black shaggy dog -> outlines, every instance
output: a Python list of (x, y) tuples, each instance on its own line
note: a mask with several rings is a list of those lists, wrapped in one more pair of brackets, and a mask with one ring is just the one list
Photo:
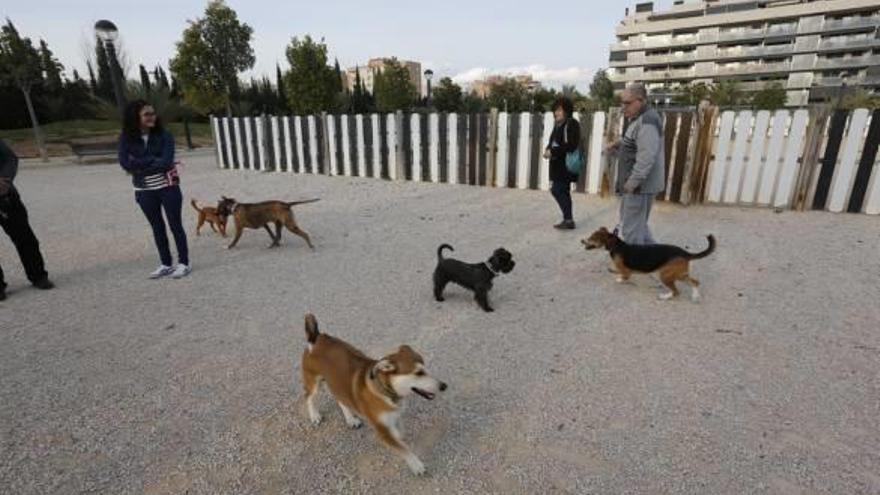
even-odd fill
[(443, 249), (455, 250), (449, 244), (443, 244), (437, 249), (438, 263), (433, 275), (434, 289), (434, 296), (437, 301), (444, 301), (443, 290), (450, 281), (474, 292), (476, 301), (484, 311), (489, 312), (495, 311), (490, 306), (488, 300), (488, 293), (492, 287), (492, 279), (500, 273), (508, 273), (512, 271), (515, 265), (510, 252), (503, 248), (497, 248), (486, 262), (478, 263), (467, 263), (454, 259), (443, 257)]

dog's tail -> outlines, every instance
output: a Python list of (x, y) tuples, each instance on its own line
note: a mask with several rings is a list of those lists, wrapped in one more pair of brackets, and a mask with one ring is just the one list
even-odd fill
[(319, 335), (318, 324), (316, 317), (311, 313), (307, 313), (305, 316), (305, 331), (310, 350), (317, 340)]
[(191, 205), (192, 205), (194, 209), (200, 213), (203, 211), (199, 208), (195, 199), (192, 199), (191, 201)]
[(444, 243), (439, 246), (437, 252), (438, 260), (440, 260), (444, 259), (442, 254), (444, 249), (449, 249), (450, 251), (454, 251), (454, 249), (451, 245), (447, 244)]
[(285, 202), (285, 205), (289, 208), (293, 206), (298, 205), (316, 202), (320, 200), (320, 198), (314, 198), (312, 199), (305, 200), (290, 202)]
[(696, 259), (700, 259), (709, 256), (715, 250), (716, 246), (716, 241), (713, 235), (709, 234), (707, 238), (709, 245), (704, 251), (697, 253), (693, 254), (689, 253), (689, 259), (693, 260)]

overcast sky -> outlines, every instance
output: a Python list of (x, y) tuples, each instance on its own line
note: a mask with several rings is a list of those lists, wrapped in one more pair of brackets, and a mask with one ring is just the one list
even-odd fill
[[(616, 0), (558, 0), (551, 2), (514, 2), (494, 0), (364, 1), (345, 0), (301, 1), (226, 0), (238, 13), (239, 19), (254, 28), (255, 69), (243, 76), (274, 75), (276, 61), (285, 66), (284, 49), (293, 36), (324, 37), (332, 57), (337, 57), (344, 68), (364, 63), (371, 57), (389, 56), (420, 61), (439, 77), (450, 76), (462, 84), (492, 73), (530, 73), (546, 85), (576, 84), (583, 90), (596, 69), (607, 66), (609, 45), (613, 40), (614, 28), (632, 2)], [(201, 16), (207, 1), (179, 0), (120, 1), (96, 0), (0, 0), (0, 16), (11, 18), (21, 33), (35, 39), (44, 38), (69, 72), (76, 67), (85, 78), (85, 47), (93, 34), (94, 21), (105, 18), (116, 22), (134, 70), (128, 76), (136, 77), (137, 64), (167, 66), (188, 20)]]

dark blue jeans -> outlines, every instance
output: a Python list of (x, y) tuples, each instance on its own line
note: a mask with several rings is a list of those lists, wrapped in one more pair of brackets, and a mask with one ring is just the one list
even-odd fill
[(163, 208), (176, 244), (179, 262), (183, 264), (189, 265), (187, 238), (182, 223), (182, 193), (180, 187), (175, 185), (157, 190), (135, 192), (136, 201), (140, 206), (152, 228), (155, 242), (163, 265), (172, 266), (172, 259), (165, 224), (162, 213)]
[(563, 215), (563, 220), (568, 221), (573, 220), (572, 211), (572, 201), (570, 192), (571, 186), (571, 181), (552, 181), (551, 193), (558, 204)]

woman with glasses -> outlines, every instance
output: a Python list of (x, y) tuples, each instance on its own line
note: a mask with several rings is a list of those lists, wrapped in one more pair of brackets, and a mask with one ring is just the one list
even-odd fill
[[(191, 271), (186, 234), (182, 224), (182, 194), (174, 158), (174, 141), (172, 135), (164, 130), (154, 108), (142, 99), (128, 103), (124, 113), (123, 128), (119, 141), (118, 156), (121, 167), (132, 176), (136, 200), (151, 226), (161, 265), (149, 275), (152, 280), (171, 275), (175, 279), (186, 277)], [(163, 209), (173, 235), (177, 249), (178, 263), (173, 266), (163, 213)]]

